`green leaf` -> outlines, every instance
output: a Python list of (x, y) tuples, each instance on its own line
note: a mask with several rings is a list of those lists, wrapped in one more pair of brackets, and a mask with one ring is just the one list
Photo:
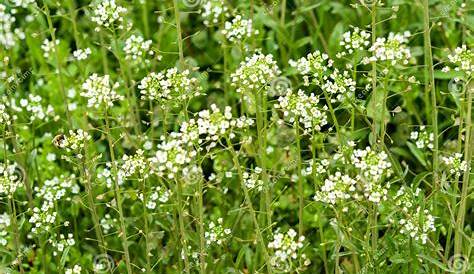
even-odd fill
[(422, 165), (426, 168), (427, 166), (426, 158), (424, 153), (417, 147), (413, 143), (409, 142), (407, 142), (407, 145), (412, 153)]

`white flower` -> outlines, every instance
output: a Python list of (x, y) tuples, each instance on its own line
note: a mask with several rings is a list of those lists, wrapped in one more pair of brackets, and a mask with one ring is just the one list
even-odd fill
[(88, 107), (100, 108), (102, 106), (108, 107), (112, 107), (114, 101), (124, 100), (124, 97), (118, 94), (115, 89), (119, 87), (119, 83), (112, 84), (110, 81), (110, 75), (100, 76), (94, 73), (94, 74), (90, 76), (82, 86), (83, 91), (80, 95), (84, 97), (88, 98)]
[(337, 171), (334, 175), (330, 175), (324, 182), (324, 185), (322, 186), (320, 191), (316, 192), (314, 199), (316, 201), (320, 201), (326, 203), (336, 204), (337, 201), (351, 199), (353, 195), (356, 190), (357, 181), (353, 179), (349, 176)]
[(18, 40), (21, 40), (25, 38), (25, 34), (18, 28), (13, 29), (13, 25), (17, 19), (7, 12), (6, 5), (0, 4), (0, 43), (4, 48), (9, 49), (15, 46)]
[(210, 26), (212, 24), (218, 24), (222, 17), (225, 19), (230, 16), (229, 9), (225, 2), (225, 0), (207, 0), (202, 4), (201, 15), (204, 20), (203, 21), (206, 26)]
[(224, 26), (224, 30), (221, 31), (229, 41), (232, 42), (241, 41), (251, 37), (258, 34), (258, 30), (253, 30), (252, 20), (248, 19), (243, 19), (241, 15), (237, 15), (231, 22), (227, 21)]
[(261, 53), (257, 53), (250, 57), (246, 57), (245, 61), (241, 62), (239, 67), (231, 76), (231, 85), (237, 88), (237, 93), (247, 92), (257, 92), (262, 89), (266, 91), (269, 87), (269, 83), (281, 74), (281, 72), (276, 62), (271, 54), (265, 55)]
[(220, 245), (225, 241), (226, 241), (231, 232), (231, 230), (223, 227), (223, 219), (219, 218), (216, 223), (215, 223), (211, 221), (208, 225), (204, 234), (205, 239), (207, 245), (217, 244)]
[(460, 153), (455, 153), (451, 156), (448, 156), (442, 157), (442, 161), (445, 167), (449, 172), (452, 175), (458, 176), (458, 177), (462, 175), (463, 172), (467, 171), (468, 166), (467, 162), (463, 160), (463, 155)]
[(412, 35), (407, 31), (402, 34), (397, 32), (396, 34), (391, 32), (387, 38), (383, 37), (377, 38), (375, 43), (368, 49), (372, 53), (372, 57), (365, 58), (363, 62), (367, 64), (371, 62), (384, 61), (390, 62), (393, 66), (394, 65), (400, 62), (406, 65), (411, 57), (411, 53), (409, 48), (407, 45), (408, 41), (408, 37)]
[(49, 58), (51, 53), (55, 53), (56, 47), (57, 46), (59, 45), (60, 41), (60, 40), (49, 41), (48, 39), (45, 39), (42, 44), (41, 49), (43, 50), (43, 54), (44, 58)]
[(244, 116), (237, 118), (232, 118), (232, 110), (230, 106), (226, 106), (223, 113), (221, 111), (214, 103), (209, 110), (203, 110), (196, 114), (196, 117), (182, 123), (180, 130), (182, 134), (183, 142), (191, 144), (191, 143), (196, 142), (200, 144), (205, 143), (207, 144), (206, 149), (209, 150), (217, 145), (217, 143), (221, 137), (227, 136), (232, 139), (235, 135), (234, 129), (241, 129), (249, 127), (253, 125), (254, 121)]
[(303, 134), (311, 134), (313, 130), (318, 131), (327, 124), (327, 117), (326, 112), (328, 106), (318, 107), (319, 98), (312, 93), (308, 96), (302, 90), (298, 90), (297, 94), (292, 93), (291, 90), (286, 95), (278, 98), (278, 104), (275, 104), (275, 108), (281, 109), (283, 112), (284, 118), (291, 123), (294, 124), (298, 121), (303, 130)]
[(370, 33), (369, 33), (364, 30), (359, 29), (358, 27), (354, 27), (352, 31), (349, 31), (344, 33), (341, 42), (340, 40), (340, 45), (343, 46), (345, 51), (341, 52), (338, 57), (340, 57), (344, 56), (348, 54), (353, 54), (355, 50), (356, 51), (365, 50), (368, 46), (370, 43), (370, 37), (371, 37)]
[(332, 66), (333, 62), (327, 54), (322, 53), (318, 51), (308, 54), (306, 57), (303, 57), (295, 61), (290, 59), (289, 64), (290, 66), (296, 69), (299, 74), (304, 76), (305, 86), (308, 86), (310, 82), (310, 77), (313, 79), (311, 79), (315, 84), (319, 84), (321, 79)]
[(6, 195), (10, 197), (15, 193), (17, 189), (21, 184), (22, 180), (18, 165), (15, 163), (10, 163), (7, 159), (7, 163), (0, 163), (0, 195)]
[(190, 71), (186, 70), (182, 72), (178, 72), (177, 68), (172, 68), (165, 71), (157, 73), (152, 72), (147, 77), (143, 78), (138, 86), (142, 95), (141, 98), (144, 100), (173, 100), (177, 102), (181, 102), (192, 98), (201, 94), (201, 88), (199, 85), (198, 79), (190, 76)]
[[(449, 62), (450, 62), (457, 66), (454, 69), (455, 71), (464, 72), (468, 77), (474, 73), (474, 54), (472, 50), (468, 49), (466, 45), (462, 45), (461, 47), (457, 47), (452, 54), (448, 55)], [(445, 67), (443, 71), (449, 71), (449, 67)]]
[(376, 203), (387, 199), (388, 188), (390, 187), (390, 183), (384, 184), (383, 179), (388, 179), (392, 174), (391, 164), (388, 160), (388, 155), (382, 151), (378, 152), (373, 150), (369, 147), (363, 150), (354, 150), (351, 159), (352, 163), (359, 171), (361, 175), (361, 181), (365, 197), (370, 201)]
[(420, 126), (419, 131), (412, 131), (410, 134), (410, 139), (414, 141), (417, 147), (420, 149), (428, 148), (432, 150), (434, 147), (433, 143), (434, 139), (434, 133), (428, 131), (425, 126)]
[(79, 265), (73, 265), (75, 266), (71, 269), (72, 268), (66, 268), (65, 270), (65, 274), (81, 274), (82, 270), (82, 267)]
[[(118, 22), (118, 28), (121, 29), (124, 27), (122, 25), (124, 13), (128, 11), (126, 8), (117, 5), (115, 0), (102, 0), (94, 7), (93, 14), (91, 20), (101, 26), (108, 28), (113, 27)], [(98, 29), (95, 30), (98, 31)]]
[(11, 125), (12, 120), (11, 117), (7, 111), (6, 107), (7, 106), (1, 103), (0, 104), (0, 124), (5, 125)]
[(87, 49), (78, 49), (73, 52), (73, 57), (78, 61), (84, 60), (88, 58), (91, 53), (91, 49), (89, 48), (85, 48)]
[(131, 35), (125, 42), (124, 50), (126, 54), (126, 60), (131, 60), (139, 62), (143, 61), (148, 64), (150, 61), (147, 57), (147, 55), (154, 56), (154, 51), (150, 49), (152, 44), (152, 40), (146, 40), (146, 42), (142, 36)]
[(331, 98), (331, 102), (335, 102), (337, 101), (341, 102), (348, 98), (352, 98), (354, 93), (356, 89), (356, 82), (351, 78), (350, 74), (346, 71), (342, 73), (339, 72), (337, 68), (328, 76), (323, 76), (324, 82), (321, 88), (327, 92), (328, 92), (330, 96), (334, 96), (336, 98)]
[(282, 271), (290, 273), (293, 267), (298, 267), (298, 263), (299, 259), (305, 260), (304, 265), (309, 265), (310, 263), (306, 258), (306, 254), (301, 254), (303, 247), (304, 236), (297, 237), (297, 234), (295, 230), (290, 228), (286, 234), (279, 232), (278, 230), (274, 232), (272, 241), (268, 243), (268, 248), (273, 251), (273, 256), (271, 256), (271, 261), (272, 266)]
[(54, 115), (54, 111), (53, 107), (49, 104), (45, 106), (42, 105), (43, 99), (41, 96), (30, 93), (27, 99), (24, 98), (20, 100), (20, 108), (13, 106), (16, 111), (26, 111), (30, 121), (32, 122), (37, 121), (47, 121), (49, 117)]

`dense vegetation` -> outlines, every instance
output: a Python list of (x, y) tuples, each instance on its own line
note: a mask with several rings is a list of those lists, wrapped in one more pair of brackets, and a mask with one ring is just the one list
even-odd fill
[(0, 273), (201, 273), (473, 273), (473, 149), (472, 106), (474, 90), (474, 2), (457, 0), (243, 0), (95, 0), (1, 0), (0, 5)]

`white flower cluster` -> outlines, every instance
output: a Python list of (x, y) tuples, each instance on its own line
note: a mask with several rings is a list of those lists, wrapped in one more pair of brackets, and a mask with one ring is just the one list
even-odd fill
[(53, 256), (57, 256), (64, 251), (66, 247), (70, 247), (75, 245), (75, 242), (74, 237), (72, 233), (67, 233), (67, 237), (63, 234), (59, 234), (59, 239), (51, 239), (53, 238), (48, 239), (49, 243), (50, 243), (54, 250), (53, 252)]
[(303, 247), (303, 242), (306, 238), (302, 235), (297, 238), (297, 232), (293, 229), (289, 229), (286, 234), (282, 233), (277, 230), (273, 235), (273, 241), (269, 242), (268, 247), (269, 249), (273, 250), (274, 254), (271, 258), (271, 262), (272, 266), (278, 269), (283, 271), (290, 272), (293, 265), (300, 259), (304, 260), (305, 267), (311, 263), (309, 259), (307, 259), (305, 254), (300, 254)]
[(20, 108), (16, 110), (21, 111), (27, 111), (29, 118), (31, 122), (38, 121), (47, 121), (47, 117), (54, 115), (54, 109), (49, 103), (45, 108), (41, 103), (43, 99), (40, 95), (29, 94), (27, 99), (24, 98), (20, 100)]
[(353, 95), (356, 89), (356, 82), (351, 78), (350, 74), (346, 71), (342, 73), (339, 72), (337, 68), (328, 76), (324, 76), (323, 79), (325, 80), (323, 86), (322, 84), (322, 89), (329, 93), (330, 95), (335, 96), (335, 98), (331, 97), (331, 102), (335, 102), (337, 101), (341, 102), (348, 98), (352, 98)]
[(258, 30), (253, 30), (253, 25), (251, 19), (243, 19), (241, 15), (237, 15), (232, 21), (227, 21), (224, 26), (224, 30), (222, 30), (223, 35), (231, 42), (236, 42), (245, 40), (246, 38), (250, 38), (254, 35), (256, 35), (259, 33)]
[(94, 73), (82, 85), (82, 89), (85, 90), (79, 94), (88, 99), (88, 107), (94, 107), (98, 109), (102, 106), (103, 107), (112, 107), (114, 101), (124, 100), (124, 97), (118, 94), (115, 90), (119, 87), (118, 82), (112, 85), (109, 75), (99, 76)]
[(36, 2), (34, 1), (36, 0), (10, 0), (13, 2), (14, 6), (19, 7), (26, 8), (30, 5)]
[(146, 171), (149, 165), (147, 160), (143, 154), (143, 150), (138, 149), (134, 155), (130, 156), (126, 154), (122, 156), (122, 161), (118, 168), (118, 173), (119, 181), (124, 181), (135, 175), (139, 176), (139, 180), (143, 180), (149, 177)]
[[(96, 23), (100, 26), (107, 27), (105, 28), (113, 27), (115, 23), (119, 23), (118, 28), (121, 29), (123, 28), (122, 24), (123, 20), (123, 16), (127, 9), (121, 6), (117, 5), (115, 0), (103, 0), (98, 2), (98, 4), (94, 7), (93, 14), (91, 20)], [(96, 28), (96, 32), (100, 29)]]
[[(474, 53), (472, 50), (468, 49), (466, 45), (462, 45), (461, 47), (457, 47), (452, 54), (448, 55), (449, 62), (450, 62), (457, 66), (453, 69), (456, 71), (460, 72), (464, 72), (468, 77), (472, 75), (474, 72)], [(449, 67), (444, 67), (443, 71), (447, 72), (451, 69)]]
[(11, 224), (11, 222), (9, 214), (5, 213), (1, 214), (0, 215), (0, 246), (6, 246), (8, 243), (8, 228)]
[(181, 73), (175, 67), (162, 72), (156, 73), (152, 72), (147, 77), (143, 78), (138, 86), (142, 95), (141, 98), (144, 100), (174, 100), (177, 102), (183, 102), (201, 94), (201, 87), (199, 86), (198, 79), (190, 76), (190, 70), (185, 70)]
[(223, 227), (223, 219), (219, 218), (215, 224), (212, 220), (210, 223), (209, 223), (205, 232), (204, 235), (206, 242), (207, 245), (217, 244), (220, 245), (224, 242), (231, 233), (231, 230)]
[(22, 179), (18, 172), (18, 165), (15, 163), (10, 163), (7, 159), (6, 163), (0, 163), (0, 195), (5, 195), (11, 197), (15, 193), (17, 189), (20, 186)]
[(152, 40), (146, 40), (146, 42), (142, 36), (131, 35), (125, 42), (124, 50), (126, 54), (125, 58), (128, 60), (139, 61), (143, 61), (148, 64), (151, 61), (147, 57), (147, 55), (154, 56), (154, 51), (150, 49), (152, 44)]
[(388, 188), (390, 187), (390, 183), (384, 184), (384, 180), (389, 178), (392, 174), (391, 164), (388, 160), (388, 155), (382, 151), (380, 152), (372, 150), (369, 146), (362, 150), (359, 149), (353, 151), (351, 158), (352, 163), (359, 171), (363, 176), (359, 179), (362, 181), (364, 196), (370, 201), (376, 203), (387, 199)]
[(91, 53), (92, 53), (90, 48), (85, 48), (87, 49), (78, 49), (73, 52), (73, 57), (78, 61), (84, 60), (88, 58)]
[(40, 208), (34, 207), (32, 211), (32, 215), (29, 220), (29, 221), (33, 226), (31, 230), (33, 234), (40, 234), (44, 232), (48, 232), (52, 230), (52, 228), (56, 221), (57, 213), (54, 209), (54, 204), (51, 202), (45, 201)]
[(346, 50), (337, 54), (339, 58), (348, 54), (352, 54), (356, 51), (360, 51), (364, 50), (368, 47), (370, 43), (370, 39), (371, 35), (368, 32), (357, 27), (356, 27), (351, 31), (345, 32), (339, 44)]
[[(110, 188), (113, 186), (113, 180), (112, 176), (111, 167), (112, 163), (111, 162), (107, 162), (106, 165), (106, 167), (101, 170), (102, 171), (97, 172), (97, 179), (100, 181), (104, 181), (107, 187)], [(124, 182), (119, 180), (118, 184), (120, 185)]]
[[(435, 224), (435, 220), (434, 218), (427, 209), (423, 210), (417, 205), (417, 200), (421, 193), (421, 189), (417, 188), (414, 192), (407, 188), (402, 186), (397, 192), (393, 199), (396, 207), (401, 210), (399, 213), (399, 219), (397, 222), (401, 227), (400, 232), (402, 234), (408, 235), (416, 241), (420, 241), (424, 244), (426, 244), (428, 237), (428, 233), (436, 231)], [(390, 217), (389, 221), (392, 223), (396, 222)]]
[(49, 180), (45, 180), (44, 184), (40, 187), (36, 186), (34, 189), (37, 196), (41, 198), (50, 203), (54, 203), (55, 201), (59, 201), (64, 198), (68, 201), (72, 199), (67, 193), (78, 194), (80, 191), (80, 187), (74, 182), (75, 178), (75, 175), (70, 176), (66, 176), (62, 175), (61, 177), (55, 177)]
[(158, 176), (165, 177), (169, 179), (173, 179), (179, 177), (178, 172), (188, 173), (189, 171), (188, 166), (198, 153), (188, 144), (183, 142), (182, 134), (180, 133), (172, 132), (168, 138), (161, 137), (162, 142), (158, 146), (155, 156), (149, 159), (151, 164), (152, 171), (154, 171)]
[(103, 230), (105, 234), (109, 234), (110, 231), (115, 228), (118, 222), (119, 221), (115, 218), (112, 218), (110, 214), (106, 214), (105, 213), (104, 218), (101, 218), (100, 223), (100, 225)]
[(231, 85), (237, 88), (236, 90), (238, 93), (251, 92), (257, 92), (262, 89), (267, 90), (271, 82), (281, 74), (281, 72), (276, 62), (271, 54), (265, 55), (261, 53), (257, 53), (250, 57), (246, 57), (245, 61), (241, 61), (239, 68), (235, 72), (231, 74)]
[(460, 153), (454, 153), (454, 155), (450, 156), (446, 156), (442, 157), (442, 161), (444, 165), (451, 175), (457, 176), (461, 176), (467, 169), (468, 167), (467, 162), (463, 160), (463, 155)]
[(311, 133), (313, 130), (318, 131), (327, 124), (327, 116), (326, 114), (327, 106), (320, 107), (318, 106), (319, 98), (312, 93), (309, 96), (305, 94), (303, 90), (298, 90), (297, 94), (292, 93), (291, 90), (286, 95), (278, 98), (278, 102), (275, 106), (275, 108), (283, 110), (284, 118), (293, 124), (294, 124), (298, 118), (298, 121), (303, 128), (303, 134)]
[(50, 54), (55, 53), (56, 47), (57, 46), (59, 45), (60, 41), (59, 39), (53, 40), (55, 41), (50, 41), (47, 39), (46, 38), (43, 42), (42, 46), (41, 44), (41, 49), (43, 50), (43, 54), (44, 58), (49, 58), (50, 56)]
[[(164, 187), (159, 186), (155, 186), (157, 187), (152, 188), (151, 193), (147, 198), (146, 205), (147, 208), (152, 210), (156, 208), (158, 204), (157, 203), (157, 202), (164, 203), (168, 202), (171, 195), (172, 194), (170, 190)], [(139, 194), (139, 199), (143, 201), (144, 199), (143, 194)]]
[(425, 126), (420, 126), (419, 131), (412, 131), (410, 134), (410, 139), (414, 141), (417, 147), (421, 149), (428, 148), (432, 150), (434, 147), (433, 143), (434, 137), (434, 133), (428, 131)]
[[(91, 138), (90, 134), (82, 129), (79, 129), (75, 131), (73, 130), (69, 130), (69, 135), (67, 136), (63, 135), (59, 135), (54, 138), (53, 140), (53, 144), (59, 148), (64, 149), (65, 149), (69, 152), (73, 151), (76, 152), (82, 151), (85, 147), (86, 143), (91, 140)], [(82, 155), (78, 157), (82, 157)]]
[(201, 15), (204, 20), (203, 21), (206, 26), (210, 26), (212, 24), (217, 24), (222, 19), (220, 18), (225, 19), (229, 17), (230, 16), (229, 9), (225, 2), (225, 0), (207, 0), (202, 4)]
[(299, 74), (303, 75), (305, 86), (308, 86), (310, 82), (310, 76), (315, 84), (320, 84), (321, 79), (332, 66), (333, 62), (328, 55), (319, 51), (317, 51), (308, 54), (306, 57), (303, 57), (295, 61), (290, 59), (289, 64), (290, 66), (296, 69)]
[(369, 57), (364, 58), (363, 63), (367, 64), (371, 62), (383, 61), (387, 61), (394, 65), (400, 62), (406, 65), (411, 57), (411, 53), (409, 48), (407, 45), (408, 39), (411, 35), (409, 31), (407, 31), (402, 34), (400, 33), (389, 33), (389, 37), (378, 37), (373, 45), (368, 49), (373, 55)]
[(354, 192), (356, 191), (356, 187), (357, 181), (349, 176), (338, 171), (333, 175), (329, 175), (329, 177), (324, 181), (324, 185), (322, 186), (320, 191), (316, 192), (313, 200), (318, 201), (325, 203), (335, 204), (340, 201), (347, 200), (353, 197)]
[(65, 270), (65, 274), (81, 274), (82, 270), (82, 267), (79, 265), (74, 265), (74, 267), (72, 268), (66, 268)]
[(258, 192), (262, 191), (264, 185), (264, 181), (260, 178), (260, 174), (262, 173), (262, 169), (259, 167), (255, 167), (253, 172), (249, 173), (250, 172), (243, 172), (243, 179), (246, 187), (250, 190), (256, 189)]
[(13, 25), (16, 20), (11, 14), (7, 12), (5, 5), (1, 4), (0, 5), (0, 43), (4, 48), (9, 49), (15, 46), (18, 39), (25, 39), (25, 34), (19, 28), (13, 29)]
[(254, 121), (244, 116), (236, 119), (232, 117), (231, 108), (230, 106), (226, 106), (223, 114), (221, 111), (215, 104), (212, 104), (210, 110), (203, 110), (197, 113), (196, 118), (193, 118), (182, 124), (180, 130), (183, 135), (183, 141), (191, 143), (196, 141), (200, 144), (204, 142), (209, 144), (205, 147), (208, 151), (217, 145), (218, 140), (222, 137), (227, 136), (232, 139), (235, 135), (233, 129), (237, 128), (240, 129), (252, 126)]
[(7, 111), (6, 106), (5, 104), (0, 103), (0, 124), (3, 125), (11, 125), (12, 120), (11, 117)]

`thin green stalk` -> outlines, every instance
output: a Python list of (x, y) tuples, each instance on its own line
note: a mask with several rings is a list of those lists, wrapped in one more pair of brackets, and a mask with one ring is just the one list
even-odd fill
[(332, 105), (330, 96), (329, 95), (326, 90), (323, 89), (323, 93), (332, 118), (334, 125), (336, 129), (336, 133), (337, 139), (339, 144), (343, 144), (342, 143), (340, 132), (341, 131), (340, 128), (334, 109)]
[(140, 179), (142, 183), (143, 203), (143, 212), (144, 226), (145, 242), (145, 246), (146, 268), (146, 273), (151, 273), (151, 269), (150, 252), (151, 248), (150, 247), (150, 241), (148, 217), (147, 199), (148, 197), (147, 193), (148, 193), (146, 184), (147, 180), (147, 179), (142, 178), (144, 177), (142, 175)]
[(434, 185), (436, 189), (439, 189), (439, 178), (438, 137), (438, 114), (436, 92), (434, 77), (434, 73), (431, 42), (430, 33), (429, 0), (423, 0), (424, 36), (424, 46), (425, 68), (425, 92), (431, 94), (431, 120), (433, 133), (434, 137), (433, 142), (433, 173)]
[[(320, 239), (320, 243), (323, 263), (325, 272), (323, 273), (329, 273), (328, 263), (326, 251), (324, 231), (324, 225), (322, 219), (323, 214), (320, 206), (317, 207), (318, 221), (318, 226)], [(316, 186), (317, 178), (317, 172), (315, 167), (314, 169), (314, 164), (316, 164), (316, 149), (317, 145), (314, 135), (315, 137), (315, 132), (313, 129), (313, 135), (311, 148), (312, 150), (312, 154), (313, 168), (312, 170), (313, 182)]]
[[(14, 246), (17, 257), (17, 260), (19, 265), (20, 273), (23, 274), (24, 272), (22, 264), (22, 255), (20, 251), (20, 244), (18, 227), (17, 222), (17, 217), (15, 204), (13, 194), (10, 195), (12, 196), (8, 198), (8, 208), (12, 224), (14, 239)], [(6, 133), (6, 129), (7, 128), (3, 127), (3, 138), (4, 160), (4, 164), (8, 163), (7, 162), (7, 152)]]
[(117, 168), (116, 164), (115, 157), (114, 147), (110, 130), (109, 120), (108, 115), (108, 110), (106, 107), (105, 112), (105, 131), (109, 149), (111, 160), (112, 168), (114, 179), (113, 181), (114, 185), (114, 195), (116, 202), (118, 210), (120, 223), (120, 227), (121, 233), (120, 232), (125, 257), (125, 261), (128, 274), (133, 274), (131, 265), (129, 252), (128, 247), (128, 243), (127, 232), (125, 224), (122, 206), (122, 199), (118, 183), (118, 177)]
[(59, 82), (59, 85), (63, 101), (64, 111), (65, 111), (69, 127), (70, 126), (72, 126), (72, 119), (70, 113), (69, 114), (68, 102), (64, 85), (63, 80), (62, 64), (60, 61), (59, 54), (59, 50), (56, 44), (55, 30), (53, 27), (49, 9), (47, 5), (45, 4), (44, 6), (48, 24), (49, 30), (54, 48), (56, 64), (56, 67), (58, 72), (57, 74)]
[(265, 183), (264, 196), (264, 201), (266, 217), (266, 222), (267, 226), (271, 226), (271, 193), (270, 180), (267, 172), (266, 161), (266, 139), (267, 135), (266, 130), (267, 126), (266, 109), (266, 93), (263, 91), (255, 92), (256, 114), (258, 151), (257, 162), (259, 166), (262, 170), (263, 179)]
[(184, 225), (183, 207), (182, 194), (183, 196), (182, 189), (182, 184), (181, 180), (177, 179), (175, 181), (176, 186), (177, 206), (177, 211), (179, 226), (179, 228), (181, 247), (183, 251), (184, 256), (185, 272), (189, 274), (190, 272), (189, 259), (187, 253), (186, 232)]
[(250, 195), (244, 181), (243, 176), (243, 172), (239, 162), (237, 154), (234, 149), (233, 145), (229, 138), (226, 138), (227, 144), (232, 156), (234, 165), (237, 168), (239, 176), (239, 180), (241, 184), (241, 187), (244, 193), (245, 201), (249, 210), (256, 230), (257, 240), (260, 245), (265, 259), (267, 272), (269, 274), (273, 273), (273, 269), (271, 264), (270, 259), (260, 228), (257, 218), (255, 210), (251, 200)]
[[(371, 11), (371, 31), (372, 45), (375, 44), (376, 40), (376, 28), (377, 8), (377, 4), (378, 0), (374, 0), (372, 4)], [(372, 94), (376, 94), (375, 93), (377, 89), (377, 73), (376, 62), (372, 62), (371, 78), (372, 86)], [(372, 132), (374, 140), (376, 140), (377, 128), (376, 123), (375, 125), (376, 119), (374, 119), (374, 124)], [(383, 120), (382, 123), (384, 122)]]
[[(377, 205), (375, 204), (373, 204), (371, 210), (370, 222), (371, 230), (371, 245), (372, 253), (375, 254), (376, 254), (377, 250), (378, 232), (377, 221)], [(376, 274), (377, 272), (377, 270), (375, 266), (374, 268), (374, 273)]]
[(184, 64), (183, 42), (182, 37), (181, 28), (180, 17), (180, 13), (177, 0), (173, 0), (173, 2), (175, 17), (176, 23), (177, 39), (179, 54), (179, 61), (181, 66), (185, 65)]
[(304, 199), (304, 193), (303, 184), (302, 171), (301, 144), (301, 140), (299, 124), (299, 117), (295, 117), (295, 132), (296, 136), (297, 152), (297, 165), (298, 187), (298, 194), (299, 208), (298, 212), (299, 226), (298, 224), (299, 235), (303, 235), (304, 227), (303, 219)]
[(148, 9), (148, 0), (143, 0), (142, 9), (142, 13), (144, 29), (145, 34), (146, 38), (149, 38), (150, 36), (150, 30), (148, 14), (149, 10)]
[(12, 197), (8, 199), (9, 211), (11, 218), (12, 225), (13, 229), (14, 241), (14, 245), (15, 251), (17, 255), (17, 260), (21, 274), (25, 273), (22, 264), (23, 261), (22, 258), (23, 257), (20, 250), (21, 249), (19, 235), (18, 225), (17, 220), (17, 216), (14, 198)]
[(205, 274), (206, 272), (205, 261), (206, 249), (205, 251), (204, 222), (204, 218), (203, 197), (203, 179), (201, 178), (199, 179), (198, 188), (198, 202), (199, 228), (199, 232), (200, 258), (200, 272), (201, 274)]
[(467, 84), (466, 93), (467, 93), (466, 108), (465, 135), (464, 152), (464, 159), (467, 165), (463, 175), (463, 180), (461, 196), (460, 201), (460, 205), (458, 211), (456, 223), (456, 230), (454, 244), (454, 254), (462, 254), (462, 247), (464, 230), (464, 226), (466, 210), (466, 205), (468, 198), (469, 194), (469, 186), (471, 182), (470, 177), (471, 166), (472, 158), (472, 147), (473, 147), (471, 138), (473, 138), (472, 133), (472, 105), (474, 90), (474, 83), (471, 79)]
[(115, 56), (119, 64), (120, 70), (120, 74), (125, 84), (127, 100), (132, 106), (131, 109), (132, 115), (135, 134), (137, 137), (141, 137), (142, 135), (139, 109), (135, 94), (135, 90), (134, 86), (130, 84), (132, 78), (130, 68), (130, 66), (124, 66), (120, 55), (120, 50), (118, 42), (118, 38), (114, 29), (113, 34), (113, 38), (116, 52)]

